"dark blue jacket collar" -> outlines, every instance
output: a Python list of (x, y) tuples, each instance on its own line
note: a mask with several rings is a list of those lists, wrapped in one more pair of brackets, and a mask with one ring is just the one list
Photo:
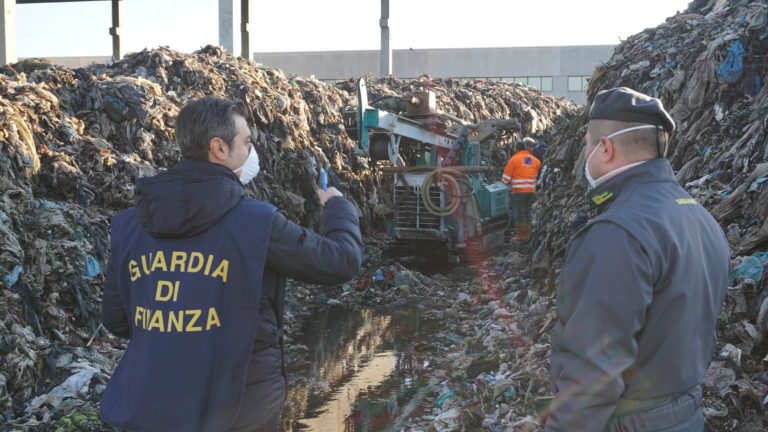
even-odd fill
[(244, 193), (244, 189), (236, 175), (227, 167), (205, 161), (191, 160), (184, 159), (172, 167), (170, 171), (153, 177), (138, 179), (136, 187), (135, 201), (137, 217), (142, 227), (150, 234), (156, 237), (171, 238), (189, 237), (205, 231), (239, 203)]

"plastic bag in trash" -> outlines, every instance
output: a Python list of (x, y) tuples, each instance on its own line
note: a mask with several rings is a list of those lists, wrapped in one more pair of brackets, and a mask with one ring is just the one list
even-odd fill
[(80, 398), (87, 394), (90, 384), (92, 378), (98, 371), (92, 368), (88, 368), (80, 371), (72, 375), (61, 384), (48, 393), (37, 397), (33, 399), (27, 408), (27, 412), (36, 410), (44, 404), (48, 404), (54, 407), (58, 407), (66, 398)]
[(746, 52), (740, 40), (735, 40), (728, 50), (728, 53), (725, 60), (717, 71), (717, 77), (721, 80), (732, 84), (737, 82), (741, 78), (743, 71), (743, 59), (746, 54)]
[(97, 277), (101, 272), (101, 266), (99, 262), (94, 257), (90, 255), (85, 255), (85, 268), (84, 277), (87, 279), (91, 279)]
[(732, 271), (730, 277), (730, 284), (732, 285), (739, 277), (750, 278), (758, 282), (762, 279), (764, 271), (763, 265), (760, 259), (754, 256), (749, 256), (744, 259), (741, 264)]
[(458, 430), (460, 422), (460, 418), (461, 410), (459, 407), (454, 407), (447, 411), (441, 413), (435, 418), (434, 423), (435, 430), (439, 432), (446, 432), (451, 431)]
[(6, 287), (10, 288), (17, 282), (20, 275), (23, 269), (21, 266), (17, 265), (11, 272), (3, 276), (3, 281)]

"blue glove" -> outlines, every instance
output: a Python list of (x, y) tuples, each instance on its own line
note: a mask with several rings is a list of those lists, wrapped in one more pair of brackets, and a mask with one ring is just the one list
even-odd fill
[(323, 191), (327, 191), (327, 175), (326, 171), (322, 168), (320, 170), (320, 177), (321, 187)]

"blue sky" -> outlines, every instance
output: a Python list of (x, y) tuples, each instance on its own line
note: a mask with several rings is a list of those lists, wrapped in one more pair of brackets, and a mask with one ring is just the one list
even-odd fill
[[(664, 19), (686, 8), (689, 0), (645, 0), (641, 2), (628, 0), (541, 0), (533, 1), (497, 0), (390, 0), (390, 22), (393, 49), (616, 44), (621, 39), (662, 23)], [(252, 50), (257, 52), (379, 49), (380, 41), (379, 26), (380, 0), (254, 0)], [(17, 5), (17, 56), (25, 57), (111, 55), (111, 41), (108, 30), (111, 25), (111, 7), (109, 1), (90, 1), (62, 4)], [(207, 44), (218, 44), (218, 0), (124, 0), (123, 42), (127, 52), (165, 45), (182, 52), (191, 52)]]

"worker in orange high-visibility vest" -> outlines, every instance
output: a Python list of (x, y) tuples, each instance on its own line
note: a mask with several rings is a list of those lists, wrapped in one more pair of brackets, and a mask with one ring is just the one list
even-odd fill
[(528, 148), (530, 144), (536, 144), (533, 139), (527, 137), (516, 144), (516, 153), (509, 159), (502, 176), (502, 182), (510, 184), (512, 210), (511, 215), (514, 219), (516, 225), (517, 235), (513, 240), (522, 241), (530, 240), (532, 228), (531, 219), (531, 209), (534, 197), (537, 177), (541, 164), (539, 160), (531, 154)]

